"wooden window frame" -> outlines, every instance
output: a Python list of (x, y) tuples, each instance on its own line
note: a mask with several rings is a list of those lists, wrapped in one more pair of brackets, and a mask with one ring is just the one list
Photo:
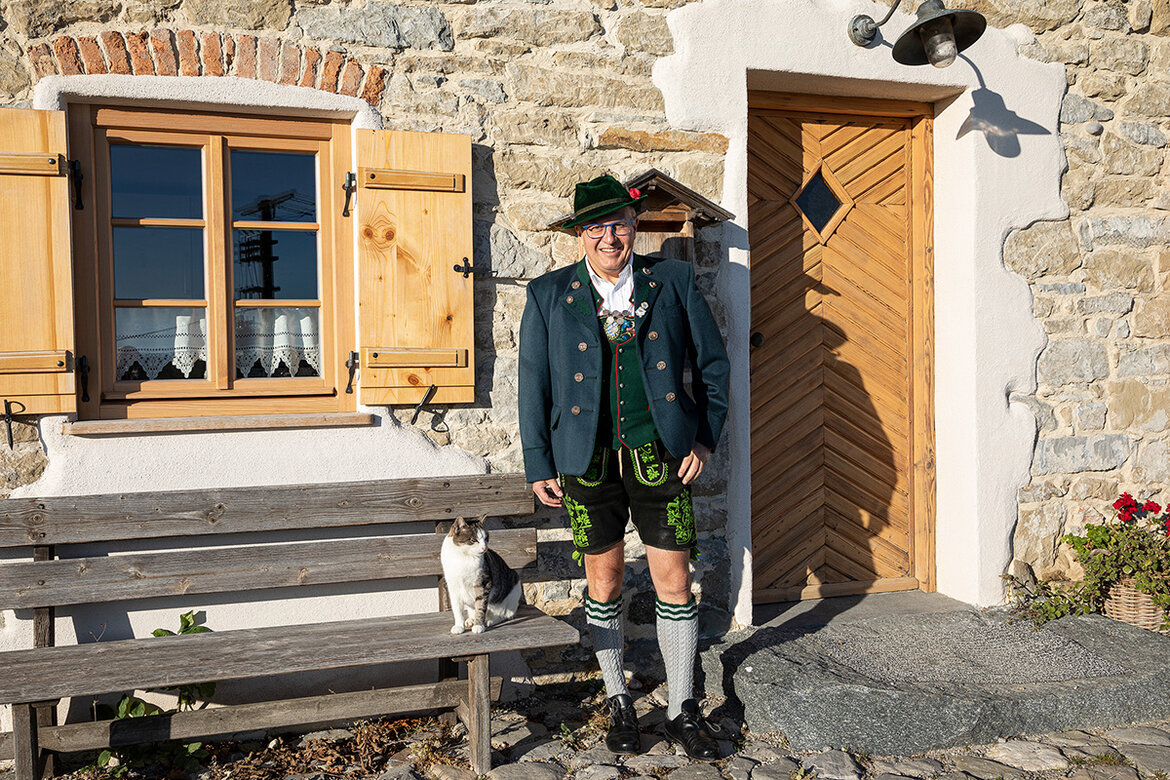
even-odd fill
[[(349, 120), (281, 118), (74, 103), (68, 107), (69, 150), (86, 176), (82, 192), (86, 208), (74, 211), (74, 265), (78, 356), (86, 355), (89, 363), (88, 400), (78, 399), (79, 419), (128, 419), (232, 415), (349, 412), (356, 410), (356, 395), (345, 393), (349, 372), (344, 362), (356, 339), (352, 222), (341, 215), (340, 185), (351, 165), (352, 146)], [(172, 380), (114, 381), (114, 352), (111, 195), (109, 190), (108, 147), (110, 140), (192, 146), (203, 148), (204, 215), (202, 221), (205, 251), (205, 301), (209, 340), (206, 380)], [(233, 370), (234, 298), (232, 279), (232, 230), (243, 221), (233, 221), (227, 210), (225, 174), (230, 149), (314, 151), (318, 160), (317, 223), (257, 223), (253, 226), (317, 231), (318, 238), (321, 364), (320, 377), (235, 378)], [(279, 300), (257, 305), (299, 306), (303, 301)], [(174, 305), (200, 305), (192, 301), (174, 301)], [(153, 226), (169, 220), (149, 220)]]

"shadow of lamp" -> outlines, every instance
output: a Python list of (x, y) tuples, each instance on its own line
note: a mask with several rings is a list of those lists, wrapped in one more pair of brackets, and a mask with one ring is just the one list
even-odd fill
[[(947, 10), (941, 0), (926, 0), (917, 8), (917, 20), (898, 39), (893, 47), (892, 56), (897, 62), (907, 65), (921, 65), (929, 63), (939, 68), (947, 67), (957, 58), (957, 54), (977, 41), (986, 28), (986, 19), (977, 12), (963, 9)], [(874, 41), (879, 28), (889, 20), (902, 1), (897, 0), (880, 23), (867, 15), (856, 15), (849, 24), (849, 37), (856, 45), (866, 47)]]

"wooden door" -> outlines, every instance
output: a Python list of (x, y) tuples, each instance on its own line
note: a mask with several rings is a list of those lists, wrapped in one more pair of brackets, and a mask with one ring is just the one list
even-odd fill
[(749, 114), (748, 169), (752, 344), (751, 355), (752, 528), (754, 597), (760, 602), (909, 589), (933, 590), (933, 424), (931, 370), (931, 192), (928, 106), (868, 102), (863, 112), (854, 101), (814, 101), (806, 97), (756, 94)]

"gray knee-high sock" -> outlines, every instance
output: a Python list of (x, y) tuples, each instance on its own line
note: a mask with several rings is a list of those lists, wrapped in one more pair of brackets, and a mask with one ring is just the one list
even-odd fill
[(628, 694), (623, 668), (623, 633), (622, 600), (620, 595), (612, 601), (600, 602), (593, 600), (586, 591), (584, 601), (585, 613), (593, 641), (595, 653), (601, 670), (608, 697), (624, 694)]
[(681, 713), (683, 702), (693, 697), (694, 682), (693, 678), (695, 657), (697, 649), (697, 605), (693, 596), (687, 604), (668, 604), (656, 599), (656, 622), (658, 639), (667, 677), (668, 693), (667, 719), (673, 719)]

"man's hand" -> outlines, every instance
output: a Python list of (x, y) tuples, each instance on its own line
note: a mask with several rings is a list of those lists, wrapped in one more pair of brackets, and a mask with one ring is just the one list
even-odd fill
[(689, 484), (699, 476), (710, 456), (710, 450), (703, 444), (695, 442), (690, 454), (684, 458), (680, 466), (679, 475), (684, 485)]
[(543, 504), (550, 507), (561, 507), (563, 492), (558, 480), (554, 479), (548, 479), (535, 482), (531, 485), (533, 492), (539, 501)]

